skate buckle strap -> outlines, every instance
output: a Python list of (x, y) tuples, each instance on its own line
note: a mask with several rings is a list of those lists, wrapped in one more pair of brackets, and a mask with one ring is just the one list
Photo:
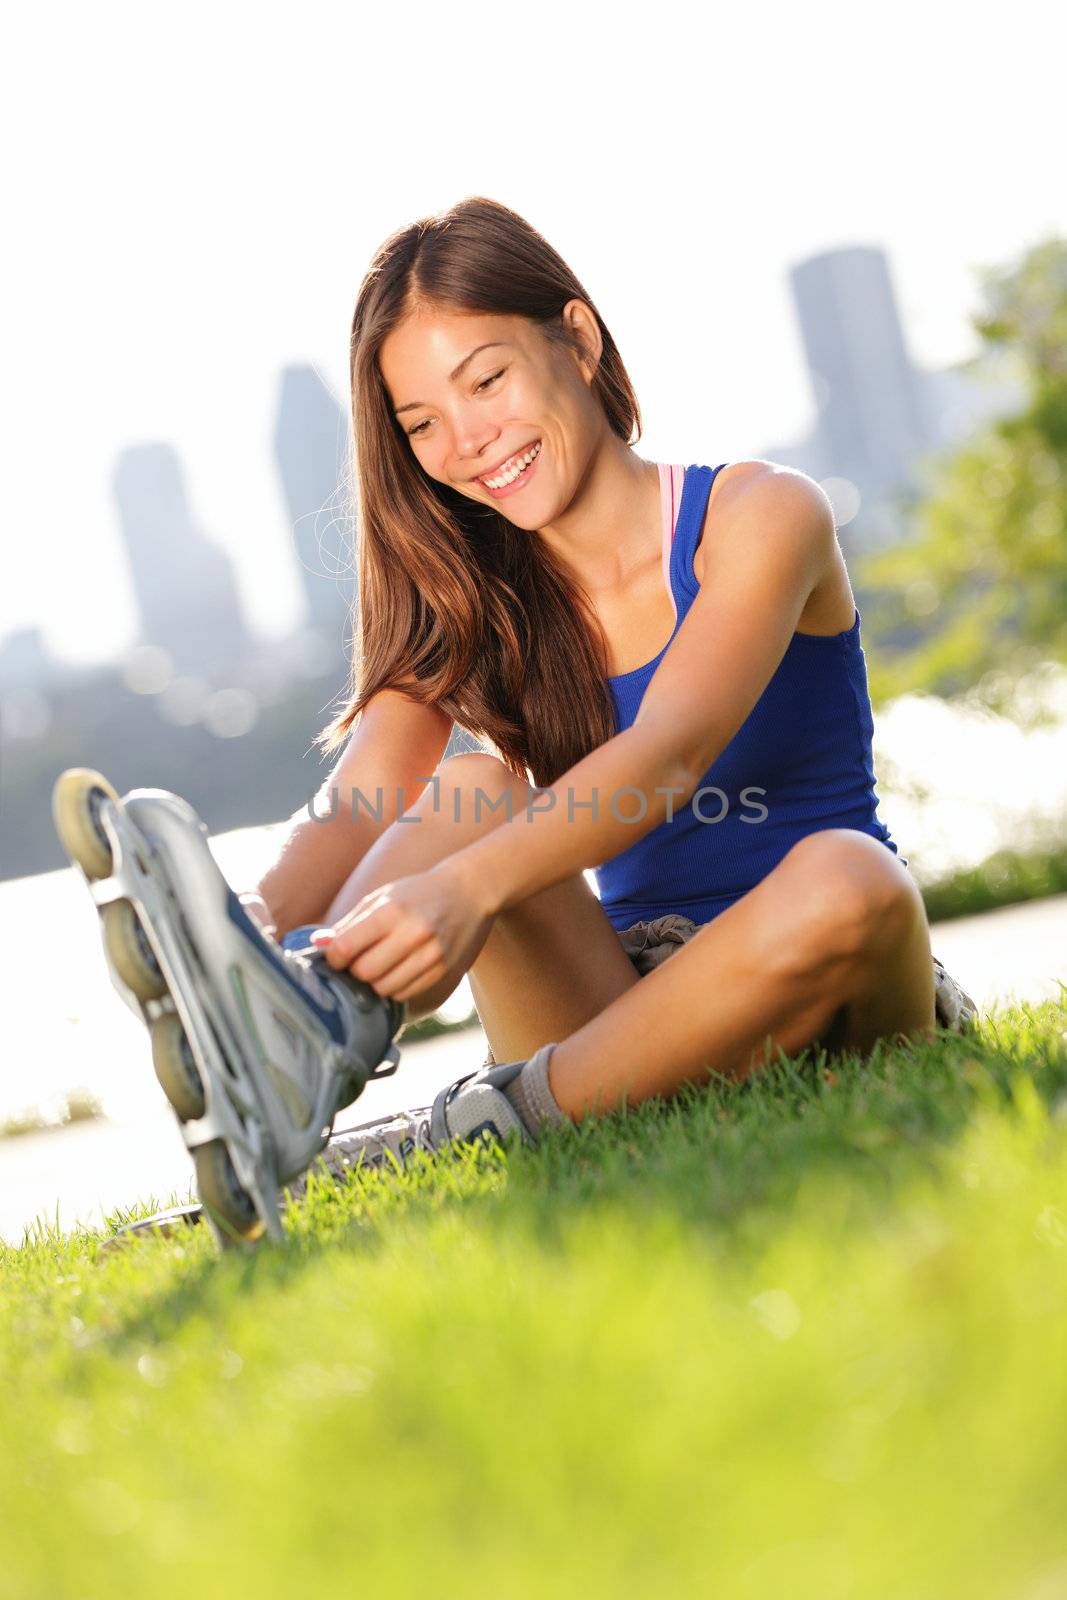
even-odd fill
[(441, 1090), (434, 1099), (431, 1110), (429, 1123), (430, 1139), (434, 1146), (438, 1146), (451, 1137), (446, 1118), (446, 1109), (464, 1084), (476, 1076), (475, 1071), (462, 1076)]
[(388, 1046), (381, 1061), (370, 1074), (367, 1082), (390, 1076), (396, 1073), (400, 1060), (399, 1048), (395, 1042)]

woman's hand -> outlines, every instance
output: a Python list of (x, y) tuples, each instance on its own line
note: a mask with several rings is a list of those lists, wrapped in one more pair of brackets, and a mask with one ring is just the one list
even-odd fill
[(315, 930), (311, 940), (325, 951), (329, 965), (336, 971), (347, 970), (384, 996), (407, 1002), (440, 983), (448, 975), (457, 983), (475, 961), (490, 931), (494, 918), (472, 891), (468, 882), (444, 862), (429, 870), (394, 880), (367, 895), (331, 929)]

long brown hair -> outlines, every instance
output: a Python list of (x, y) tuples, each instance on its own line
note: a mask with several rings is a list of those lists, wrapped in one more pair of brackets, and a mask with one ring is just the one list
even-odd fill
[(379, 365), (379, 350), (390, 331), (419, 306), (530, 318), (548, 338), (578, 348), (560, 315), (567, 301), (580, 297), (596, 315), (604, 347), (592, 385), (613, 432), (630, 446), (642, 436), (637, 398), (612, 337), (580, 281), (547, 241), (517, 213), (487, 197), (475, 196), (391, 234), (377, 250), (359, 289), (351, 332), (351, 390), (358, 505), (358, 582), (351, 675), (344, 708), (314, 741), (330, 753), (341, 744), (369, 699), (382, 688), (401, 688), (414, 699), (437, 706), (492, 749), (514, 773), (544, 788), (617, 731), (606, 683), (604, 638), (585, 591), (538, 536), (432, 478), (418, 464), (390, 403)]

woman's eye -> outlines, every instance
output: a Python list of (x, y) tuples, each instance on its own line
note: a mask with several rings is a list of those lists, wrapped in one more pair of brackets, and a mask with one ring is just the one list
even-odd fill
[[(497, 372), (488, 376), (476, 386), (476, 392), (480, 392), (486, 386), (502, 376), (507, 369), (501, 369)], [(422, 432), (428, 425), (428, 418), (408, 431), (408, 436), (413, 437)]]

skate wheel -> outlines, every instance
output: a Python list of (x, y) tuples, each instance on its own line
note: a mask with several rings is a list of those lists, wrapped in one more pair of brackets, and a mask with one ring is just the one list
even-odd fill
[(62, 848), (90, 879), (103, 879), (109, 877), (113, 869), (111, 846), (99, 820), (100, 800), (106, 798), (118, 803), (120, 798), (110, 782), (98, 772), (85, 768), (70, 768), (61, 773), (54, 784), (52, 796), (53, 823)]
[(196, 1120), (204, 1115), (206, 1108), (204, 1089), (191, 1047), (180, 1018), (175, 1012), (169, 1011), (154, 1019), (150, 1028), (153, 1063), (157, 1078), (174, 1110), (182, 1121)]
[(232, 1160), (222, 1140), (216, 1139), (194, 1148), (192, 1153), (196, 1171), (197, 1187), (203, 1205), (212, 1215), (224, 1233), (232, 1237), (251, 1241), (264, 1232), (264, 1225), (257, 1213), (252, 1198), (239, 1182)]
[(103, 906), (101, 910), (104, 943), (108, 958), (121, 979), (141, 1001), (159, 998), (168, 992), (166, 980), (145, 934), (138, 914), (129, 900), (118, 899)]

